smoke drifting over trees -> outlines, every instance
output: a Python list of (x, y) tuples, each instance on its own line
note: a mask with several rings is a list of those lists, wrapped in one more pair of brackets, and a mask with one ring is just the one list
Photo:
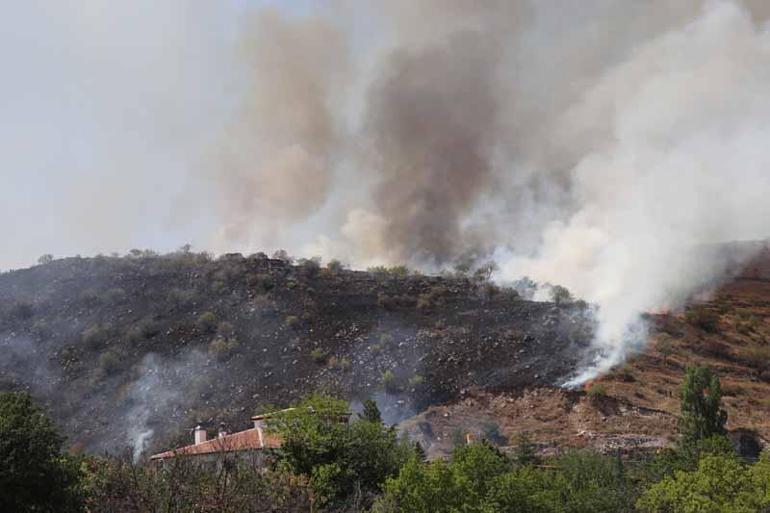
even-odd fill
[[(533, 0), (481, 2), (422, 0), (355, 2), (341, 0), (315, 10), (279, 9), (240, 13), (237, 50), (217, 39), (218, 50), (229, 54), (204, 61), (213, 96), (225, 95), (222, 80), (234, 81), (227, 101), (215, 102), (215, 123), (196, 123), (204, 117), (167, 109), (156, 113), (170, 125), (193, 121), (195, 143), (147, 163), (165, 177), (164, 163), (181, 154), (189, 166), (173, 175), (184, 184), (170, 189), (171, 219), (167, 232), (144, 237), (149, 243), (184, 235), (198, 246), (223, 251), (286, 248), (293, 252), (339, 258), (355, 265), (408, 262), (433, 269), (469, 253), (493, 255), (501, 267), (500, 280), (528, 275), (537, 280), (564, 284), (577, 295), (600, 305), (600, 341), (609, 355), (603, 366), (616, 362), (626, 350), (629, 328), (645, 309), (676, 305), (697, 287), (716, 277), (724, 261), (703, 262), (693, 255), (698, 244), (767, 237), (769, 229), (770, 147), (766, 144), (770, 78), (770, 35), (765, 24), (770, 10), (764, 1), (734, 0), (537, 2)], [(145, 220), (105, 197), (125, 190), (113, 186), (101, 189), (94, 219), (137, 230)], [(109, 183), (126, 184), (125, 167), (103, 163)], [(173, 68), (175, 52), (158, 53)], [(195, 7), (191, 19), (210, 14)], [(173, 27), (181, 22), (163, 11)], [(206, 24), (190, 23), (193, 32)], [(135, 180), (148, 179), (144, 169)], [(146, 17), (154, 12), (143, 4)]]

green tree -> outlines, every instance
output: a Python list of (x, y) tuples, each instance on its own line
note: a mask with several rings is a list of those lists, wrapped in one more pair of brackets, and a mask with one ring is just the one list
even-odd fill
[(457, 512), (478, 513), (489, 511), (487, 497), (492, 491), (498, 478), (510, 470), (510, 464), (500, 452), (487, 443), (481, 443), (458, 447), (455, 451), (451, 463), (440, 461), (422, 464), (416, 457), (412, 457), (396, 477), (388, 480), (385, 486), (385, 492), (372, 511), (378, 512), (443, 513)]
[(375, 401), (371, 399), (367, 399), (364, 403), (363, 407), (363, 411), (360, 416), (362, 420), (375, 423), (382, 423), (381, 413)]
[(535, 464), (539, 462), (536, 445), (531, 440), (529, 434), (525, 432), (522, 432), (517, 435), (513, 457), (515, 462), (519, 465), (523, 466)]
[(269, 421), (269, 427), (282, 435), (284, 441), (277, 455), (278, 463), (297, 475), (308, 477), (319, 500), (319, 505), (344, 503), (357, 491), (362, 491), (368, 498), (379, 491), (386, 478), (396, 475), (413, 451), (407, 443), (400, 442), (394, 429), (386, 428), (382, 423), (363, 419), (351, 424), (346, 421), (349, 414), (347, 402), (326, 396), (315, 395), (304, 399), (292, 409), (282, 413)]
[(638, 509), (643, 512), (689, 513), (693, 512), (716, 513), (743, 513), (758, 512), (770, 504), (767, 492), (770, 487), (770, 466), (765, 459), (752, 468), (747, 468), (733, 456), (719, 455), (706, 455), (700, 461), (697, 470), (689, 472), (685, 471), (677, 471), (674, 476), (667, 477), (644, 492), (637, 503)]
[(683, 437), (683, 443), (687, 445), (712, 436), (726, 435), (725, 425), (727, 418), (727, 414), (721, 407), (721, 388), (719, 378), (707, 367), (695, 366), (687, 369), (684, 378), (681, 388), (681, 404), (680, 431)]
[(71, 512), (82, 511), (79, 489), (79, 476), (75, 462), (61, 454), (63, 439), (57, 432), (51, 420), (32, 401), (28, 394), (5, 392), (0, 394), (0, 512)]
[(570, 292), (567, 288), (560, 285), (556, 285), (551, 288), (551, 292), (550, 292), (553, 303), (560, 304), (567, 303), (573, 300), (572, 294)]

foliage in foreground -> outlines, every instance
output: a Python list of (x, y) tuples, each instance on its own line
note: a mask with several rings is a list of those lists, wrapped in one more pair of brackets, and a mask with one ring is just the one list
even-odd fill
[(81, 510), (81, 499), (76, 461), (61, 454), (62, 440), (52, 422), (26, 393), (0, 393), (0, 512), (75, 512)]
[(362, 414), (348, 423), (347, 402), (325, 396), (311, 396), (271, 420), (269, 427), (284, 436), (284, 445), (265, 465), (260, 461), (223, 455), (215, 462), (179, 458), (157, 465), (135, 465), (127, 458), (65, 457), (60, 452), (62, 441), (48, 419), (25, 394), (0, 394), (0, 511), (38, 512), (143, 513), (147, 512), (252, 513), (296, 512), (457, 513), (529, 512), (536, 513), (750, 513), (770, 511), (770, 454), (764, 454), (754, 465), (742, 461), (734, 452), (725, 434), (719, 379), (706, 368), (688, 369), (682, 387), (682, 443), (651, 457), (628, 461), (588, 451), (566, 452), (556, 457), (540, 459), (526, 435), (520, 438), (512, 458), (487, 442), (458, 446), (450, 461), (426, 462), (422, 449), (398, 438), (394, 430), (383, 425), (375, 403), (368, 401)]

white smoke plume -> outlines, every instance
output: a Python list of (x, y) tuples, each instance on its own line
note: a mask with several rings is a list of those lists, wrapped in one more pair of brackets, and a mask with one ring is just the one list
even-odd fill
[[(11, 185), (56, 161), (55, 180), (38, 180), (53, 189), (60, 215), (52, 215), (50, 203), (40, 200), (41, 215), (9, 194), (3, 215), (21, 220), (0, 229), (4, 239), (18, 242), (5, 266), (37, 254), (117, 249), (116, 237), (127, 233), (133, 245), (176, 247), (187, 241), (202, 249), (252, 251), (279, 249), (338, 258), (355, 266), (405, 262), (433, 270), (469, 254), (495, 257), (504, 281), (526, 276), (542, 282), (559, 283), (598, 306), (600, 361), (574, 380), (579, 382), (613, 365), (645, 337), (638, 315), (651, 309), (675, 307), (700, 286), (720, 276), (725, 261), (701, 258), (698, 248), (710, 243), (766, 238), (770, 229), (770, 145), (766, 145), (770, 79), (770, 6), (762, 0), (685, 0), (546, 2), (531, 0), (472, 2), (460, 0), (338, 0), (314, 7), (267, 1), (268, 9), (198, 2), (132, 3), (131, 12), (79, 2), (66, 12), (31, 13), (30, 19), (59, 20), (48, 32), (65, 40), (63, 75), (77, 80), (37, 80), (33, 89), (50, 106), (58, 97), (75, 106), (78, 95), (55, 88), (62, 83), (80, 84), (92, 100), (90, 108), (61, 119), (90, 119), (97, 131), (65, 129), (59, 139), (32, 129), (58, 123), (17, 123), (0, 145)], [(2, 97), (18, 97), (24, 106), (26, 72), (41, 63), (30, 45), (32, 58), (12, 68)], [(17, 23), (0, 32), (11, 40), (0, 48), (23, 46)], [(149, 25), (153, 30), (110, 30), (118, 20)], [(75, 139), (82, 151), (58, 152), (63, 137)], [(142, 46), (128, 44), (139, 33), (146, 35)], [(41, 241), (59, 241), (60, 247), (43, 247)]]

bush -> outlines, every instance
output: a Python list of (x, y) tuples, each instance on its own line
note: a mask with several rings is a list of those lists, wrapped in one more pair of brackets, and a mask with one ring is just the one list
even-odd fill
[(351, 368), (352, 364), (350, 359), (346, 357), (340, 358), (334, 356), (328, 359), (329, 367), (339, 370), (343, 372), (347, 372)]
[(328, 262), (326, 266), (327, 270), (331, 272), (332, 273), (338, 273), (344, 270), (344, 266), (339, 260), (333, 259)]
[(299, 326), (300, 320), (296, 315), (287, 315), (284, 321), (284, 324), (289, 328), (294, 328)]
[(160, 333), (160, 328), (152, 319), (143, 319), (130, 329), (127, 335), (127, 339), (131, 342), (135, 343), (140, 342), (143, 340), (151, 339)]
[(316, 277), (320, 268), (320, 257), (315, 257), (313, 258), (300, 260), (298, 264), (302, 273), (307, 277), (311, 278)]
[(216, 329), (218, 320), (216, 315), (212, 312), (208, 311), (201, 314), (198, 318), (196, 323), (199, 329), (205, 333), (214, 333)]
[(715, 333), (719, 331), (719, 323), (720, 317), (718, 313), (704, 306), (700, 305), (698, 306), (694, 306), (688, 309), (685, 315), (685, 319), (687, 323), (709, 333)]
[(66, 513), (83, 511), (76, 462), (61, 453), (63, 439), (57, 432), (53, 423), (43, 411), (35, 405), (27, 394), (0, 392), (0, 512), (59, 512)]
[(230, 323), (226, 321), (218, 323), (217, 330), (217, 335), (221, 337), (228, 338), (232, 336), (234, 332), (234, 326)]
[(673, 353), (673, 344), (670, 336), (664, 334), (659, 337), (656, 344), (656, 348), (661, 355), (663, 359), (663, 364), (665, 365), (669, 356)]
[(770, 368), (770, 344), (754, 342), (749, 345), (743, 352), (743, 359), (748, 365), (755, 369), (758, 375), (761, 375)]
[(743, 314), (739, 314), (736, 321), (736, 331), (741, 334), (745, 335), (749, 335), (757, 330), (759, 323), (756, 317), (752, 315)]
[(551, 288), (550, 293), (552, 301), (558, 305), (570, 302), (573, 300), (572, 294), (570, 292), (567, 288), (560, 285), (556, 285)]
[(37, 259), (37, 263), (40, 265), (46, 265), (51, 263), (54, 259), (53, 255), (49, 254), (43, 254)]
[(232, 356), (238, 348), (239, 344), (236, 340), (217, 337), (209, 343), (208, 352), (218, 361), (222, 362), (227, 360), (232, 357)]
[(81, 339), (84, 345), (91, 349), (97, 348), (107, 340), (109, 333), (109, 328), (102, 324), (95, 324), (84, 330), (81, 335)]
[(311, 358), (316, 364), (321, 364), (325, 363), (327, 357), (327, 353), (323, 349), (319, 348), (314, 348), (310, 353)]
[(587, 393), (588, 397), (592, 400), (597, 400), (607, 396), (607, 386), (603, 383), (593, 382), (589, 387)]
[(113, 350), (110, 350), (101, 354), (98, 362), (99, 368), (106, 377), (114, 374), (123, 368), (123, 359), (120, 354)]

